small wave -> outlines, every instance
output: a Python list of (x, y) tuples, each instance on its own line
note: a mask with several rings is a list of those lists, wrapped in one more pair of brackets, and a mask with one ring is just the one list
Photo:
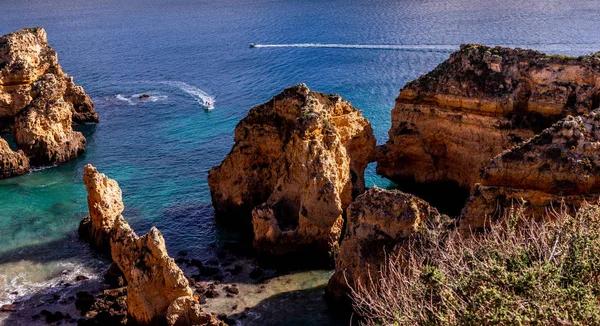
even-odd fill
[(119, 94), (117, 94), (116, 97), (116, 99), (127, 103), (130, 105), (135, 105), (131, 98), (124, 97), (123, 95)]
[(0, 275), (0, 306), (17, 302), (22, 302), (27, 300), (33, 296), (42, 293), (49, 294), (53, 294), (61, 292), (66, 284), (70, 284), (75, 285), (74, 277), (81, 274), (91, 280), (97, 280), (101, 276), (88, 267), (80, 263), (64, 262), (59, 262), (56, 267), (57, 271), (54, 276), (42, 281), (33, 281), (32, 278), (37, 278), (31, 273), (46, 273), (43, 266), (30, 262), (24, 261), (19, 263), (19, 266), (14, 266), (15, 269), (20, 268), (22, 271), (12, 275)]
[(460, 46), (452, 45), (405, 45), (367, 44), (337, 44), (315, 43), (278, 44), (259, 44), (251, 43), (250, 46), (256, 48), (333, 48), (360, 49), (389, 50), (419, 51), (440, 52), (452, 52), (458, 50)]
[(161, 84), (166, 85), (178, 88), (182, 91), (195, 98), (198, 103), (203, 106), (208, 107), (212, 106), (215, 102), (215, 98), (202, 90), (192, 85), (179, 81), (163, 81), (157, 83)]
[[(166, 95), (157, 95), (150, 93), (140, 93), (138, 94), (134, 94), (128, 97), (125, 96), (121, 94), (117, 94), (115, 97), (119, 101), (127, 103), (129, 105), (134, 106), (141, 103), (146, 102), (155, 102), (165, 100), (169, 97)], [(140, 97), (145, 94), (150, 96), (144, 98)]]

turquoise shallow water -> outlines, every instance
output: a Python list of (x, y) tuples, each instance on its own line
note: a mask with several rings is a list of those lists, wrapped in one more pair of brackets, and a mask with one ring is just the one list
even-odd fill
[[(600, 49), (600, 34), (596, 33), (599, 5), (593, 1), (472, 1), (462, 0), (424, 1), (413, 0), (395, 1), (196, 1), (192, 0), (158, 1), (77, 0), (37, 1), (0, 1), (0, 35), (31, 25), (44, 27), (63, 67), (92, 97), (103, 122), (81, 128), (88, 138), (87, 153), (73, 162), (0, 182), (0, 303), (9, 302), (59, 284), (64, 269), (72, 269), (95, 277), (106, 264), (77, 239), (76, 227), (86, 212), (85, 189), (81, 181), (82, 167), (90, 162), (121, 184), (126, 207), (125, 216), (139, 233), (144, 233), (154, 224), (164, 233), (170, 253), (186, 250), (199, 257), (213, 257), (215, 247), (226, 240), (235, 240), (237, 236), (215, 225), (206, 178), (207, 171), (222, 160), (231, 147), (234, 127), (251, 107), (266, 101), (287, 86), (303, 82), (313, 89), (328, 93), (338, 93), (362, 110), (372, 123), (379, 143), (385, 142), (390, 124), (390, 111), (400, 88), (407, 82), (430, 70), (448, 57), (450, 49), (467, 42), (531, 47), (554, 53), (583, 54)], [(304, 47), (248, 48), (250, 42), (268, 44), (324, 43), (329, 44), (405, 45), (406, 49), (389, 50), (345, 47)], [(317, 273), (304, 280), (291, 281), (293, 290), (323, 285), (328, 273)], [(216, 98), (215, 111), (205, 112), (199, 104), (201, 91)], [(368, 183), (386, 186), (389, 182), (377, 177), (371, 165), (367, 172)], [(150, 101), (139, 101), (136, 95), (143, 93), (153, 95)], [(317, 314), (321, 324), (329, 323), (327, 318)], [(291, 296), (288, 301), (299, 302), (298, 296)]]

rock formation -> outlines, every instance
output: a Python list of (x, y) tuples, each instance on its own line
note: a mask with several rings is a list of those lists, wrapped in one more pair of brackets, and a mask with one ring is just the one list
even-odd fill
[(21, 151), (14, 152), (9, 145), (4, 139), (0, 138), (0, 179), (24, 174), (29, 171), (29, 161), (23, 152)]
[(546, 55), (536, 51), (496, 47), (492, 48), (480, 45), (464, 45), (444, 62), (429, 73), (408, 84), (402, 89), (392, 112), (392, 126), (389, 132), (389, 140), (380, 150), (377, 169), (378, 173), (400, 184), (407, 179), (419, 182), (453, 182), (467, 189), (472, 189), (479, 180), (480, 172), (496, 155), (522, 141), (529, 139), (565, 116), (584, 114), (597, 107), (600, 102), (600, 90), (597, 85), (600, 77), (600, 58), (598, 54), (576, 58)]
[(486, 217), (488, 222), (500, 216), (512, 205), (522, 207), (528, 216), (542, 218), (553, 209), (560, 210), (563, 203), (569, 208), (576, 208), (584, 201), (597, 201), (600, 195), (600, 110), (595, 110), (586, 115), (574, 117), (568, 116), (528, 141), (502, 153), (492, 160), (484, 170), (481, 183), (477, 185), (462, 214), (461, 229), (477, 229), (483, 227)]
[(83, 181), (86, 187), (87, 193), (87, 199), (90, 216), (82, 220), (79, 231), (83, 238), (90, 242), (98, 250), (110, 252), (110, 243), (112, 232), (114, 228), (116, 220), (120, 218), (124, 208), (121, 189), (116, 181), (109, 178), (106, 175), (98, 173), (97, 169), (88, 164), (84, 169)]
[(128, 320), (138, 324), (201, 325), (223, 325), (213, 316), (201, 311), (199, 304), (192, 297), (193, 292), (184, 274), (167, 252), (164, 239), (161, 233), (154, 227), (144, 236), (138, 237), (121, 215), (123, 204), (121, 200), (121, 191), (116, 182), (99, 173), (96, 168), (88, 164), (85, 168), (84, 181), (88, 190), (88, 202), (91, 219), (87, 224), (87, 230), (91, 241), (102, 248), (109, 240), (112, 259), (122, 271), (127, 283), (127, 306)]
[(376, 281), (380, 268), (387, 263), (386, 259), (389, 255), (398, 253), (411, 239), (415, 239), (421, 232), (435, 228), (446, 228), (449, 224), (449, 218), (441, 214), (422, 199), (396, 190), (391, 191), (373, 187), (358, 197), (347, 209), (347, 224), (338, 254), (335, 261), (336, 270), (329, 282), (327, 292), (334, 298), (343, 299), (347, 298), (349, 289), (348, 284), (354, 286), (358, 284), (368, 286), (369, 277)]
[[(45, 30), (41, 28), (28, 28), (0, 37), (0, 130), (13, 130), (17, 145), (29, 158), (32, 166), (40, 166), (58, 164), (78, 156), (84, 151), (85, 139), (81, 133), (72, 130), (71, 123), (98, 122), (98, 116), (94, 110), (93, 104), (81, 87), (74, 84), (71, 77), (64, 73), (59, 65), (56, 52), (48, 45)], [(1, 156), (0, 160), (6, 160)]]
[(222, 163), (210, 170), (208, 180), (214, 205), (218, 215), (234, 218), (238, 224), (248, 223), (250, 213), (255, 236), (254, 243), (257, 248), (275, 254), (279, 254), (310, 247), (326, 253), (338, 241), (343, 222), (342, 213), (352, 200), (352, 193), (357, 194), (364, 190), (364, 169), (372, 159), (375, 141), (370, 124), (351, 104), (336, 95), (327, 95), (309, 90), (304, 84), (287, 89), (266, 103), (252, 109), (236, 128), (233, 148)]

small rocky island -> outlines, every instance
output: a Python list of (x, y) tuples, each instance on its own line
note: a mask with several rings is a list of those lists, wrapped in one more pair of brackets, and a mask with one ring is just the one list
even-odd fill
[(62, 71), (56, 53), (48, 44), (45, 30), (41, 28), (28, 28), (0, 37), (0, 132), (12, 133), (18, 150), (14, 152), (6, 141), (0, 137), (0, 179), (27, 173), (31, 168), (56, 165), (70, 160), (84, 153), (86, 140), (82, 134), (72, 129), (72, 124), (98, 122), (98, 117), (91, 100), (81, 87), (75, 85), (72, 78)]

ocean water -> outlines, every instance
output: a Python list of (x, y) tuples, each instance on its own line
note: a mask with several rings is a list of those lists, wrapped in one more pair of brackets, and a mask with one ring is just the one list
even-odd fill
[[(234, 127), (252, 106), (265, 102), (287, 86), (302, 83), (317, 91), (340, 94), (369, 117), (379, 143), (385, 143), (390, 125), (390, 111), (401, 86), (434, 68), (462, 43), (515, 46), (571, 55), (600, 51), (600, 34), (596, 32), (600, 6), (597, 1), (435, 0), (262, 1), (144, 0), (55, 0), (51, 1), (1, 0), (0, 5), (0, 35), (31, 25), (45, 27), (50, 43), (58, 53), (61, 65), (94, 100), (102, 123), (81, 127), (88, 140), (86, 155), (64, 165), (43, 169), (20, 177), (0, 181), (0, 305), (16, 301), (44, 305), (43, 293), (58, 291), (78, 273), (97, 279), (108, 264), (77, 239), (76, 226), (87, 211), (84, 187), (81, 180), (83, 166), (89, 162), (121, 184), (126, 208), (124, 216), (140, 235), (154, 225), (163, 232), (171, 256), (182, 250), (192, 256), (207, 259), (214, 257), (216, 248), (225, 242), (236, 241), (237, 235), (215, 225), (207, 181), (207, 171), (223, 159), (232, 145)], [(265, 294), (252, 297), (242, 304), (256, 308), (246, 324), (346, 324), (325, 311), (320, 295), (331, 271), (303, 271), (266, 285)], [(367, 171), (368, 184), (386, 187), (390, 182), (375, 176), (373, 165)], [(216, 108), (209, 112), (200, 105), (209, 97), (214, 98)], [(276, 316), (282, 303), (289, 307), (288, 319)], [(142, 92), (152, 96), (144, 102), (138, 98)], [(251, 49), (248, 43), (255, 43), (261, 46)]]

